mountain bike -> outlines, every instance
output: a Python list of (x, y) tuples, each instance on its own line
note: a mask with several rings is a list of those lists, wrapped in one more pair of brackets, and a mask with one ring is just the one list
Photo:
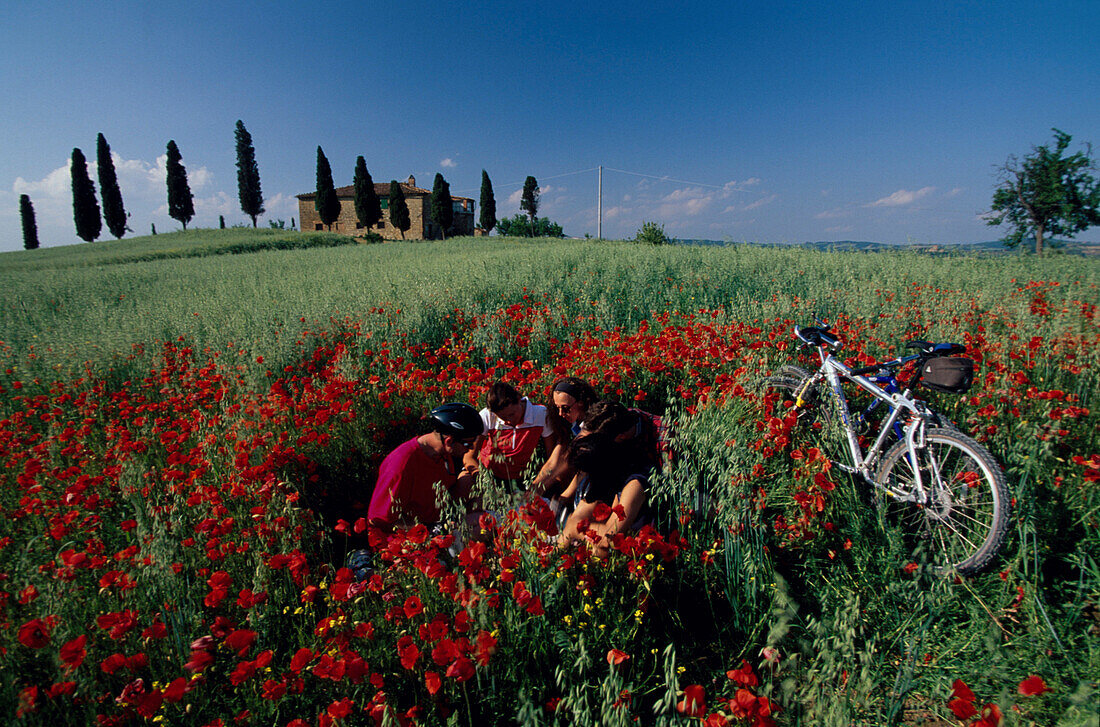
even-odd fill
[[(960, 356), (966, 348), (958, 344), (912, 340), (904, 345), (915, 353), (852, 369), (835, 356), (843, 344), (827, 324), (817, 320), (818, 326), (794, 328), (801, 347), (815, 349), (821, 368), (812, 373), (797, 366), (786, 366), (763, 381), (765, 390), (779, 393), (785, 404), (796, 411), (799, 421), (815, 429), (822, 444), (821, 450), (840, 469), (868, 482), (876, 502), (883, 508), (887, 521), (899, 527), (907, 547), (927, 559), (935, 572), (954, 571), (965, 576), (977, 573), (989, 565), (1004, 544), (1009, 520), (1010, 503), (1003, 468), (986, 449), (912, 393), (918, 386), (937, 391), (960, 394), (968, 390), (973, 382), (973, 360)], [(870, 396), (870, 405), (852, 412), (844, 387)], [(903, 383), (898, 377), (910, 364), (914, 366), (911, 377)]]

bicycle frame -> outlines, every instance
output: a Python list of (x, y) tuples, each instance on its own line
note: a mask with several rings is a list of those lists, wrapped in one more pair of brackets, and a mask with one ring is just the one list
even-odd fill
[[(821, 365), (817, 372), (807, 379), (797, 393), (795, 406), (800, 408), (804, 403), (803, 395), (824, 380), (827, 384), (845, 433), (845, 438), (852, 464), (834, 462), (844, 471), (859, 475), (871, 485), (886, 492), (895, 498), (923, 503), (928, 501), (920, 467), (914, 467), (915, 487), (911, 493), (899, 493), (890, 491), (878, 484), (872, 468), (882, 453), (887, 439), (892, 431), (905, 441), (912, 462), (916, 462), (917, 450), (925, 445), (924, 432), (931, 415), (924, 403), (912, 396), (909, 388), (899, 391), (889, 392), (863, 374), (883, 368), (895, 368), (920, 358), (916, 356), (903, 357), (858, 370), (852, 369), (826, 351), (824, 346), (816, 346)], [(872, 408), (880, 402), (890, 406), (890, 412), (882, 424), (874, 441), (864, 452), (861, 446), (841, 381), (850, 381), (875, 399)], [(898, 424), (903, 412), (908, 414), (903, 424)]]

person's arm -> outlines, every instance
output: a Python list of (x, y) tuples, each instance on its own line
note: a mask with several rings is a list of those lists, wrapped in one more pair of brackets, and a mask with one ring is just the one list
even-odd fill
[(480, 467), (479, 459), (480, 453), (487, 439), (485, 435), (480, 435), (475, 440), (472, 447), (465, 452), (463, 456), (463, 468), (466, 473), (476, 473)]
[(558, 481), (564, 479), (563, 475), (567, 474), (565, 465), (565, 447), (560, 443), (557, 433), (541, 438), (547, 458), (533, 481), (531, 489), (534, 495), (541, 495), (547, 492)]
[(605, 523), (597, 523), (594, 527), (597, 533), (603, 536), (600, 545), (606, 548), (611, 536), (631, 529), (645, 503), (645, 490), (643, 481), (636, 478), (629, 481), (614, 501), (613, 506), (621, 505), (625, 516), (621, 518), (614, 511)]
[[(597, 504), (583, 501), (569, 517), (559, 539), (559, 547), (564, 547), (574, 541), (585, 542), (590, 546), (597, 557), (604, 558), (609, 555), (611, 539), (615, 534), (628, 531), (632, 527), (645, 503), (645, 489), (643, 481), (639, 479), (632, 479), (626, 485), (623, 490), (615, 499), (612, 506), (613, 511), (606, 521), (602, 523), (592, 520)], [(597, 537), (594, 541), (581, 532), (577, 526), (583, 521), (587, 521), (587, 529), (592, 531)], [(625, 515), (621, 519), (613, 507), (621, 505)]]

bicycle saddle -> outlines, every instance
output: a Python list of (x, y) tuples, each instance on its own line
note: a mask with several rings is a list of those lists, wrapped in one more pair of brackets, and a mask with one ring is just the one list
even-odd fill
[(828, 332), (828, 327), (807, 327), (803, 328), (796, 326), (795, 333), (798, 338), (806, 343), (817, 346), (824, 346), (834, 347), (838, 346), (840, 342), (839, 338)]

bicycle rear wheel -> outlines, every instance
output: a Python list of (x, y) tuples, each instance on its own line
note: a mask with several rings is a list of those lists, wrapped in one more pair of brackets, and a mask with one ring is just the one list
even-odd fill
[[(1001, 466), (986, 449), (969, 437), (953, 429), (931, 428), (925, 432), (926, 445), (917, 450), (914, 464), (904, 441), (896, 443), (886, 454), (877, 472), (877, 498), (884, 508), (887, 519), (901, 529), (904, 543), (919, 557), (924, 556), (939, 573), (953, 569), (963, 575), (972, 575), (987, 567), (1003, 546), (1008, 527), (1010, 506), (1007, 486)], [(925, 494), (923, 503), (915, 490), (918, 469)]]

